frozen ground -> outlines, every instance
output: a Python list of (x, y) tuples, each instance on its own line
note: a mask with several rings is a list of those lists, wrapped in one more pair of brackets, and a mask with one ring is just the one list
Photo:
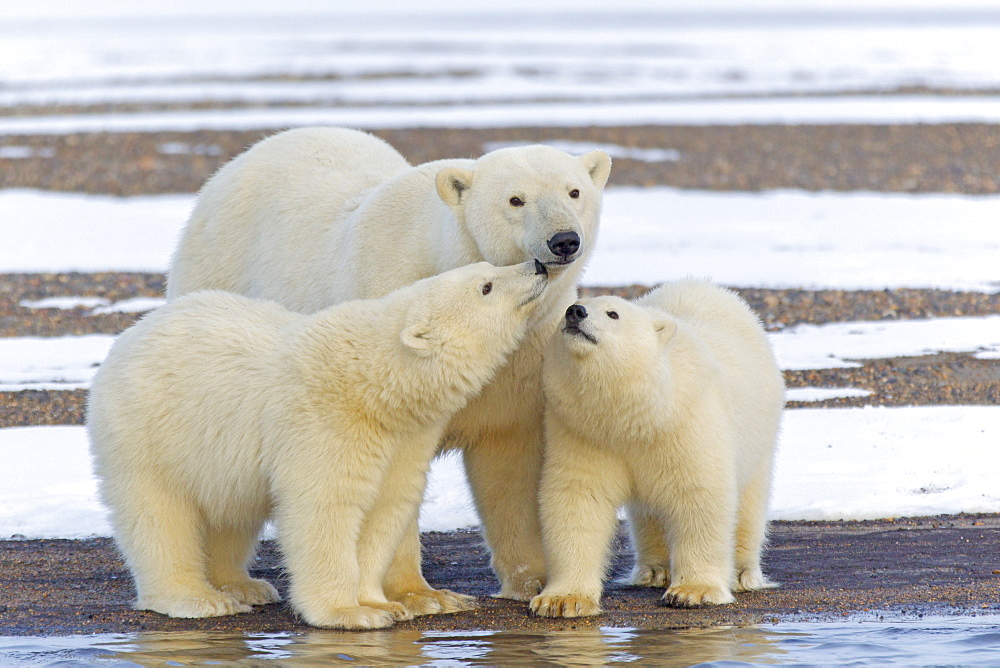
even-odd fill
[(834, 124), (993, 123), (1000, 121), (1000, 96), (964, 97), (898, 96), (883, 99), (847, 96), (817, 99), (786, 99), (642, 101), (564, 103), (550, 106), (532, 102), (501, 105), (481, 104), (458, 107), (338, 108), (278, 107), (266, 109), (234, 109), (223, 111), (187, 111), (0, 118), (0, 135), (9, 135), (13, 141), (17, 135), (62, 134), (77, 132), (127, 132), (276, 129), (316, 125), (341, 125), (359, 128), (466, 127), (479, 128), (529, 126), (554, 127), (640, 125)]

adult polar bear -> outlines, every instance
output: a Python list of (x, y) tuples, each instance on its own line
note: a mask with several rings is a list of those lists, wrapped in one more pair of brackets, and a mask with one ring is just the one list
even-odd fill
[[(377, 297), (431, 275), (482, 260), (506, 266), (536, 259), (545, 264), (551, 279), (523, 342), (482, 393), (452, 420), (442, 447), (460, 448), (503, 597), (528, 601), (544, 585), (545, 567), (537, 514), (537, 492), (543, 441), (542, 355), (566, 308), (575, 301), (578, 278), (594, 246), (604, 189), (612, 161), (602, 150), (575, 157), (553, 148), (539, 145), (493, 151), (476, 160), (442, 160), (411, 167), (395, 149), (369, 134), (342, 128), (302, 128), (270, 136), (224, 166), (205, 185), (171, 262), (167, 291), (168, 299), (197, 289), (214, 288), (277, 301), (294, 310), (310, 313), (346, 299)], [(471, 608), (473, 599), (430, 587), (421, 575), (419, 536), (415, 522), (383, 584), (387, 596), (419, 615)]]

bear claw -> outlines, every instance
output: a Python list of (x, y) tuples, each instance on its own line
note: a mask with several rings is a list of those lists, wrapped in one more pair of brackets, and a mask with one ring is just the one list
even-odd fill
[(735, 600), (730, 592), (724, 588), (715, 587), (689, 585), (673, 586), (668, 588), (661, 600), (661, 605), (680, 608), (696, 608), (705, 605), (718, 605), (731, 603)]
[(597, 601), (589, 597), (576, 595), (538, 595), (530, 601), (530, 610), (532, 614), (542, 617), (558, 617), (571, 618), (599, 615), (602, 611)]
[(420, 616), (440, 614), (449, 614), (472, 610), (478, 608), (478, 603), (475, 597), (462, 594), (445, 589), (427, 589), (427, 590), (407, 592), (399, 595), (390, 597), (404, 606), (414, 616)]

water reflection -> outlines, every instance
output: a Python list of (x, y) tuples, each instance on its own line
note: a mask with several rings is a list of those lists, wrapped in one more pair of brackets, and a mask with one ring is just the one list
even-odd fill
[(307, 633), (283, 634), (243, 634), (200, 632), (145, 632), (140, 634), (79, 637), (76, 648), (71, 638), (27, 638), (19, 645), (0, 645), (0, 659), (29, 660), (33, 663), (76, 659), (94, 663), (127, 661), (135, 665), (150, 666), (204, 664), (255, 665), (273, 660), (283, 666), (313, 666), (318, 664), (485, 665), (529, 664), (533, 665), (594, 666), (614, 663), (651, 662), (660, 665), (685, 665), (717, 661), (766, 662), (780, 660), (783, 651), (764, 629), (715, 628), (668, 631), (643, 631), (631, 629), (590, 628), (542, 633), (474, 631), (375, 631), (362, 633), (319, 630)]
[(587, 628), (540, 633), (507, 631), (395, 631), (351, 632), (317, 630), (309, 633), (271, 633), (153, 632), (46, 638), (0, 638), (0, 664), (121, 664), (151, 666), (205, 664), (307, 666), (323, 664), (443, 666), (466, 665), (517, 665), (588, 666), (626, 663), (663, 666), (700, 664), (849, 663), (925, 664), (930, 663), (995, 664), (1000, 637), (1000, 616), (889, 623), (782, 624), (768, 627), (694, 629), (658, 631), (608, 628)]

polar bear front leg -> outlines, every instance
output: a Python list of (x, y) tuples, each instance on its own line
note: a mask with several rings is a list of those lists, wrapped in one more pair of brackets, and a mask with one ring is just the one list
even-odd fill
[(445, 589), (433, 589), (422, 575), (421, 562), (421, 549), (418, 523), (415, 518), (404, 530), (404, 534), (397, 549), (382, 585), (386, 598), (402, 604), (415, 616), (438, 614), (447, 614), (475, 609), (479, 605), (474, 597), (458, 593)]
[(600, 600), (611, 540), (617, 527), (616, 512), (628, 493), (628, 482), (625, 471), (618, 458), (600, 449), (588, 447), (557, 429), (552, 429), (540, 488), (540, 512), (546, 556), (549, 569), (549, 581), (539, 595), (530, 600), (530, 610), (534, 615), (549, 617), (573, 617), (595, 615), (601, 613)]
[(622, 579), (623, 583), (638, 586), (665, 588), (670, 584), (670, 555), (666, 540), (666, 534), (661, 519), (651, 512), (643, 504), (633, 503), (628, 505), (628, 523), (633, 549), (635, 553), (635, 563), (630, 574)]
[[(467, 602), (461, 601), (460, 595), (432, 589), (424, 583), (427, 591), (418, 597), (411, 591), (400, 600), (383, 590), (390, 566), (399, 553), (399, 547), (417, 525), (419, 507), (425, 491), (430, 459), (441, 436), (435, 431), (422, 446), (417, 438), (408, 438), (406, 442), (397, 446), (397, 451), (374, 504), (364, 521), (358, 545), (358, 557), (361, 574), (359, 601), (363, 604), (403, 611), (398, 620), (409, 619), (418, 614), (437, 614), (475, 607), (475, 599), (466, 596)], [(419, 537), (416, 544), (417, 554), (417, 576), (423, 582), (419, 569)]]
[(311, 508), (291, 503), (278, 511), (278, 528), (282, 549), (291, 578), (290, 599), (293, 607), (307, 623), (317, 627), (347, 629), (376, 629), (391, 627), (396, 620), (395, 612), (359, 604), (358, 587), (360, 575), (356, 554), (357, 544), (350, 538), (359, 532), (363, 514), (361, 508), (353, 505), (329, 503)]
[(720, 480), (708, 472), (684, 472), (682, 480), (673, 480), (671, 486), (677, 492), (670, 498), (662, 499), (659, 509), (650, 503), (651, 508), (660, 512), (664, 520), (671, 558), (670, 583), (662, 599), (664, 604), (675, 607), (694, 607), (713, 604), (726, 604), (734, 601), (731, 588), (734, 568), (734, 542), (736, 503), (735, 483), (731, 480)]
[(501, 587), (495, 597), (527, 601), (537, 594), (545, 584), (545, 565), (537, 507), (538, 486), (541, 468), (543, 442), (542, 425), (511, 426), (507, 429), (493, 429), (482, 435), (478, 442), (468, 444), (463, 449), (463, 459), (468, 480), (491, 554), (491, 566), (500, 581)]
[[(358, 559), (358, 540), (366, 514), (373, 504), (381, 483), (382, 457), (359, 458), (357, 449), (336, 453), (338, 443), (328, 444), (320, 437), (315, 440), (326, 445), (328, 459), (320, 461), (303, 457), (296, 461), (287, 462), (275, 473), (272, 484), (275, 507), (274, 517), (285, 562), (290, 575), (289, 597), (292, 606), (307, 623), (317, 627), (348, 629), (377, 629), (391, 627), (396, 620), (396, 612), (359, 604), (359, 586), (361, 575)], [(294, 443), (285, 447), (286, 451), (317, 453), (300, 444)]]

